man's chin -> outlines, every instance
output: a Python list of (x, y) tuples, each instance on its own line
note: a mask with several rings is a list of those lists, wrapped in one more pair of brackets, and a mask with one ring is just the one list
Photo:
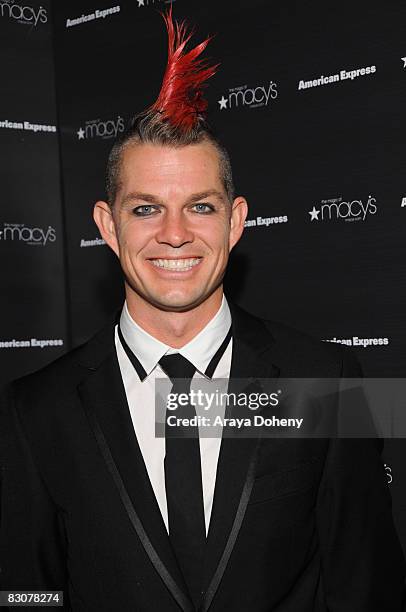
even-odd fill
[(160, 301), (153, 304), (159, 309), (166, 312), (186, 312), (192, 310), (205, 300), (198, 300), (193, 302), (182, 300), (169, 300), (164, 302)]
[(151, 306), (163, 312), (176, 312), (178, 313), (191, 311), (207, 301), (219, 287), (220, 283), (209, 290), (207, 286), (199, 290), (195, 287), (187, 291), (185, 286), (176, 289), (172, 286), (168, 291), (168, 287), (155, 287), (155, 291), (147, 291), (144, 285), (143, 290), (127, 281), (126, 286), (127, 300), (132, 294), (135, 299), (135, 303), (140, 299), (146, 307)]
[(194, 309), (206, 300), (208, 296), (206, 294), (194, 296), (192, 295), (177, 294), (175, 295), (167, 295), (164, 297), (161, 295), (149, 299), (148, 301), (157, 308), (166, 312), (186, 312)]

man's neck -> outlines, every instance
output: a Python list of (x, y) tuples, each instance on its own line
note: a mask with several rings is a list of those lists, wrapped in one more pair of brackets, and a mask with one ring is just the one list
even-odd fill
[(162, 342), (174, 348), (181, 348), (196, 336), (216, 314), (220, 308), (223, 297), (222, 285), (212, 295), (199, 305), (185, 312), (175, 312), (162, 310), (150, 304), (132, 292), (126, 291), (126, 301), (128, 310), (131, 317), (139, 326), (151, 335)]

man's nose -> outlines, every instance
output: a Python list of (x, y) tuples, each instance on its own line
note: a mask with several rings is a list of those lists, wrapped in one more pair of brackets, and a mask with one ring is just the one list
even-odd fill
[(167, 211), (156, 235), (157, 242), (170, 245), (170, 246), (178, 248), (184, 244), (193, 242), (194, 235), (190, 228), (190, 224), (188, 223), (187, 214), (183, 211)]

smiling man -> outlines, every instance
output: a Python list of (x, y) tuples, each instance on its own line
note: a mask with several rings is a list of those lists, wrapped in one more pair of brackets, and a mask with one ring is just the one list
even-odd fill
[[(0, 412), (1, 513), (0, 518), (0, 591), (64, 591), (64, 610), (99, 612), (227, 612), (401, 612), (404, 601), (404, 559), (392, 520), (390, 496), (380, 455), (381, 443), (373, 438), (351, 439), (251, 437), (203, 436), (197, 425), (172, 437), (166, 425), (163, 437), (155, 435), (155, 382), (162, 377), (174, 394), (187, 393), (196, 380), (227, 379), (230, 390), (238, 379), (334, 378), (359, 376), (359, 367), (350, 353), (339, 347), (322, 343), (281, 325), (252, 316), (225, 298), (222, 283), (230, 252), (242, 235), (248, 205), (244, 197), (235, 197), (229, 155), (207, 126), (202, 88), (215, 69), (198, 59), (208, 41), (187, 52), (189, 37), (184, 24), (173, 26), (171, 12), (165, 18), (169, 35), (169, 62), (157, 103), (136, 118), (110, 152), (107, 171), (107, 199), (95, 204), (94, 217), (102, 236), (119, 258), (124, 276), (126, 300), (119, 315), (87, 343), (41, 371), (11, 384), (4, 395)], [(193, 422), (194, 407), (186, 402), (179, 422)]]
[[(219, 309), (222, 301), (222, 280), (226, 269), (229, 253), (241, 236), (247, 212), (247, 204), (243, 196), (233, 199), (228, 156), (207, 133), (202, 132), (195, 142), (186, 145), (174, 133), (167, 144), (145, 140), (138, 133), (117, 145), (111, 156), (112, 160), (119, 154), (121, 161), (119, 179), (113, 168), (109, 180), (110, 203), (98, 202), (95, 207), (94, 216), (103, 238), (119, 257), (126, 280), (126, 301), (129, 312), (143, 328), (163, 341), (175, 346), (183, 346), (206, 325)], [(223, 176), (222, 166), (226, 168), (227, 176)]]

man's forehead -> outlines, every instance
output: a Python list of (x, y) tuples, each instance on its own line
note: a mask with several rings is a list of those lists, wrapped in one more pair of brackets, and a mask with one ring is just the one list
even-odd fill
[(197, 144), (175, 147), (151, 144), (138, 144), (127, 147), (123, 153), (121, 177), (121, 182), (125, 191), (133, 190), (140, 191), (151, 191), (150, 185), (160, 188), (167, 189), (171, 188), (180, 190), (191, 189), (195, 192), (217, 189), (221, 191), (221, 184), (218, 152), (212, 144), (206, 142)]

